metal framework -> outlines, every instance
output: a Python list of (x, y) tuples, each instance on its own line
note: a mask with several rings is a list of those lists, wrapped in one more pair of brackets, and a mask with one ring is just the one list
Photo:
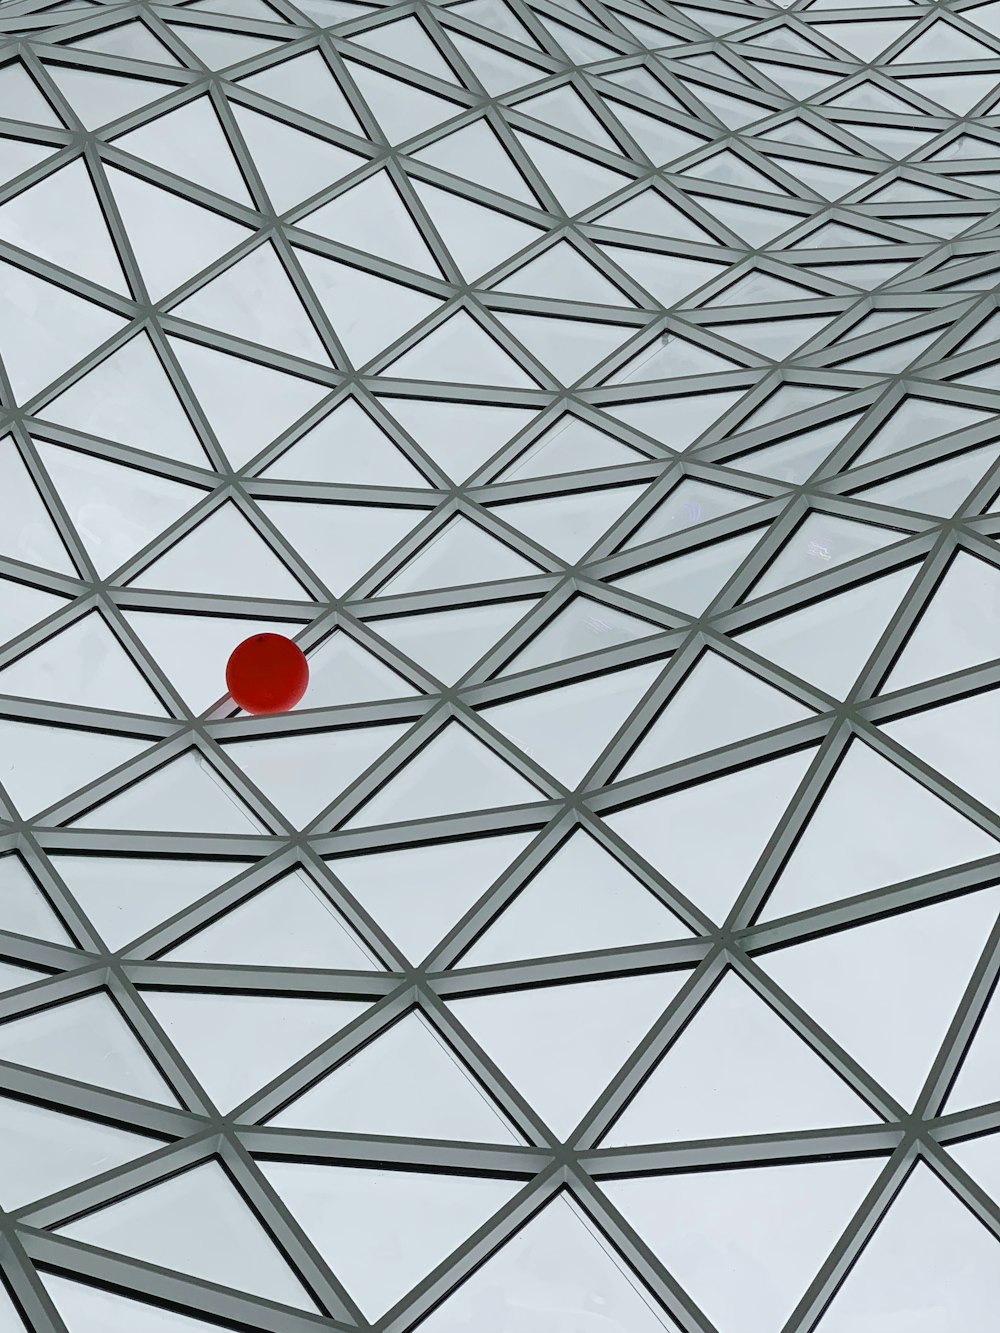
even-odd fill
[[(943, 1328), (992, 1329), (997, 1277), (978, 1258), (1000, 1235), (1000, 1100), (948, 1101), (976, 1043), (995, 1042), (1000, 940), (996, 898), (1000, 443), (997, 434), (998, 4), (924, 2), (864, 8), (741, 0), (461, 0), (456, 4), (286, 0), (90, 3), (7, 0), (0, 7), (0, 511), (0, 598), (31, 598), (0, 652), (0, 886), (1, 964), (20, 969), (0, 998), (2, 1101), (148, 1137), (113, 1167), (67, 1168), (65, 1184), (0, 1204), (0, 1326), (40, 1333), (88, 1333), (62, 1278), (107, 1294), (107, 1326), (184, 1328), (449, 1330), (449, 1311), (561, 1197), (641, 1297), (648, 1325), (691, 1333), (836, 1333), (880, 1284), (851, 1285), (878, 1263), (892, 1301), (894, 1218), (927, 1171), (956, 1206), (973, 1270), (956, 1282), (942, 1243)], [(858, 1120), (757, 1131), (730, 1105), (726, 1133), (636, 1142), (613, 1132), (643, 1096), (665, 1096), (654, 1080), (734, 977), (742, 995), (863, 1108)], [(638, 1221), (621, 1186), (643, 1179), (670, 1211), (673, 1183), (836, 1171), (847, 1162), (872, 1170), (813, 1260), (776, 1257), (775, 1296), (733, 1315), (731, 1254), (774, 1219), (689, 1217), (690, 1252)], [(508, 1127), (503, 1140), (293, 1126), (287, 1108), (417, 1013)], [(271, 720), (193, 701), (172, 636), (226, 619), (288, 626), (317, 664), (334, 649), (363, 658), (361, 689), (332, 677), (321, 702)], [(138, 1196), (176, 1237), (198, 1217), (156, 1191), (211, 1162), (302, 1288), (300, 1308), (233, 1283), (208, 1253), (202, 1272), (88, 1234), (85, 1221)], [(373, 1229), (370, 1263), (383, 1265), (386, 1300), (359, 1296), (358, 1267), (275, 1182), (274, 1164), (298, 1163), (365, 1235), (370, 1219), (341, 1183), (345, 1166), (388, 1181), (383, 1227), (437, 1233), (435, 1208), (397, 1203), (394, 1181), (509, 1188), (400, 1290)], [(268, 965), (268, 937), (233, 962), (171, 956), (201, 931), (231, 921), (299, 869), (371, 966)], [(477, 886), (457, 883), (454, 910), (423, 954), (358, 889), (352, 868), (394, 849), (404, 876), (415, 848), (483, 850), (516, 833), (517, 848)], [(207, 1091), (202, 1035), (223, 1064), (232, 997), (364, 1001), (231, 1106)], [(575, 838), (626, 880), (665, 925), (631, 935), (627, 896), (614, 948), (551, 943), (532, 949), (530, 897)], [(780, 960), (869, 931), (879, 940), (841, 983), (883, 987), (870, 1024), (884, 1042), (920, 1047), (914, 1097), (788, 981)], [(64, 1044), (79, 1044), (73, 1007), (102, 994), (176, 1099), (158, 1101), (17, 1037), (34, 1015), (65, 1016)], [(951, 960), (950, 911), (992, 911), (966, 954), (940, 1031), (895, 1032), (892, 1007), (912, 989), (903, 940), (924, 909)], [(115, 941), (78, 883), (116, 857), (201, 887)], [(117, 379), (87, 379), (141, 343), (196, 452), (113, 429)], [(526, 1049), (540, 1041), (551, 1071), (528, 1078), (467, 1018), (469, 998), (492, 999)], [(597, 1011), (608, 1014), (608, 1074), (554, 1126), (552, 1090), (600, 1057)], [(168, 764), (232, 798), (233, 820), (217, 828), (162, 777)], [(82, 688), (57, 663), (95, 625), (110, 646)], [(640, 1329), (619, 1313), (555, 1303), (547, 1327)], [(476, 962), (476, 945), (518, 904), (526, 924), (502, 961)], [(111, 648), (153, 701), (145, 711), (108, 700)], [(672, 992), (637, 1026), (621, 983), (657, 979)], [(211, 996), (198, 1032), (169, 1026), (162, 997)], [(530, 1008), (576, 982), (559, 1042)], [(809, 865), (834, 867), (812, 894), (779, 887), (808, 845)], [(104, 227), (124, 280), (98, 270), (90, 218)], [(243, 564), (300, 591), (244, 596)], [(16, 912), (29, 890), (59, 923), (34, 933)], [(877, 801), (885, 835), (876, 855), (855, 829)], [(796, 775), (769, 817), (752, 793), (774, 791), (776, 767)], [(934, 820), (947, 821), (956, 856), (925, 851)], [(789, 617), (796, 657), (758, 632)], [(978, 578), (978, 601), (948, 591), (959, 568)], [(874, 791), (850, 775), (860, 754), (882, 774)], [(406, 1127), (408, 1095), (387, 1083), (394, 1125)], [(894, 590), (877, 625), (857, 599)], [(174, 136), (120, 139), (173, 115)], [(153, 641), (154, 614), (189, 617)], [(796, 1093), (762, 1063), (775, 1102)], [(470, 664), (442, 680), (452, 641)], [(705, 1046), (704, 1077), (733, 1056)], [(392, 462), (363, 461), (375, 436)], [(417, 879), (405, 919), (425, 912)]]

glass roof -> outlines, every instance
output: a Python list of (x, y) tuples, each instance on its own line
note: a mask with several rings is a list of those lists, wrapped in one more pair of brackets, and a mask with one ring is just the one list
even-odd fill
[[(852, 0), (417, 0), (383, 5), (352, 0), (0, 0), (0, 1329), (5, 1333), (209, 1333), (210, 1329), (402, 1333), (990, 1333), (1000, 1297), (1000, 466), (997, 280), (1000, 0), (858, 4)], [(225, 664), (236, 643), (264, 629), (294, 637), (310, 660), (310, 691), (291, 713), (250, 717), (225, 694)]]

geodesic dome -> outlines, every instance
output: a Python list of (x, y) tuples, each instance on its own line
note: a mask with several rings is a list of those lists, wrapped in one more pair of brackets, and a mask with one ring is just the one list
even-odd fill
[[(460, 0), (455, 4), (285, 0), (4, 2), (0, 9), (0, 1331), (20, 1333), (207, 1333), (216, 1329), (393, 1333), (988, 1333), (1000, 1298), (1000, 818), (1000, 467), (997, 281), (1000, 1), (868, 5), (827, 0)], [(309, 655), (311, 688), (293, 712), (250, 718), (225, 695), (224, 665), (237, 642), (262, 630), (293, 637)]]

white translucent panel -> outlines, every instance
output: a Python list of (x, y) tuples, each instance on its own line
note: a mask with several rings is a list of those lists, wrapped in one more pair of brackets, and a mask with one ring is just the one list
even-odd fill
[(534, 444), (501, 474), (504, 480), (526, 479), (614, 466), (644, 461), (644, 456), (575, 416), (565, 415), (549, 428)]
[(419, 961), (481, 897), (531, 841), (531, 834), (510, 834), (501, 836), (414, 847), (329, 860), (332, 871), (390, 938), (412, 961)]
[(563, 384), (573, 384), (595, 365), (623, 345), (635, 332), (634, 327), (588, 321), (555, 319), (541, 316), (501, 313), (497, 317), (506, 329), (511, 333)]
[(803, 318), (731, 323), (714, 326), (713, 332), (761, 355), (780, 361), (786, 359), (810, 340), (830, 322), (827, 316), (811, 319)]
[(725, 149), (710, 157), (703, 159), (696, 164), (684, 169), (683, 174), (705, 180), (711, 180), (734, 186), (742, 190), (773, 192), (784, 192), (768, 176), (750, 166), (735, 154)]
[(99, 52), (103, 54), (120, 55), (130, 59), (175, 66), (179, 63), (165, 46), (149, 30), (141, 21), (137, 20), (118, 25), (95, 35), (73, 41), (70, 45), (75, 49)]
[(0, 643), (12, 639), (66, 605), (66, 599), (30, 586), (3, 579), (0, 583)]
[(383, 53), (393, 59), (412, 66), (441, 79), (456, 83), (454, 74), (416, 18), (408, 17), (354, 35), (352, 40), (368, 49)]
[(438, 465), (456, 480), (463, 481), (534, 417), (530, 410), (482, 404), (399, 398), (382, 398), (382, 404)]
[(644, 638), (656, 633), (656, 627), (592, 599), (577, 596), (553, 618), (508, 665), (501, 674), (506, 675), (564, 660)]
[(327, 63), (318, 51), (311, 51), (238, 81), (240, 85), (313, 116), (326, 123), (361, 134), (361, 128)]
[(680, 379), (736, 369), (736, 362), (716, 354), (694, 343), (670, 333), (663, 333), (624, 365), (607, 378), (607, 384), (614, 385)]
[(440, 271), (387, 172), (383, 170), (369, 177), (300, 220), (297, 225), (330, 239), (438, 277)]
[(897, 1327), (939, 1333), (958, 1328), (971, 1333), (989, 1333), (1000, 1296), (1000, 1250), (994, 1237), (925, 1164), (919, 1162), (841, 1286), (817, 1327), (818, 1333), (872, 1333)]
[(955, 1144), (950, 1144), (948, 1149), (949, 1153), (995, 1201), (1000, 1197), (1000, 1140), (993, 1134)]
[(638, 528), (623, 546), (627, 549), (669, 536), (693, 526), (739, 511), (759, 501), (760, 497), (714, 485), (686, 477)]
[(117, 1008), (102, 991), (52, 1007), (0, 1024), (0, 1059), (164, 1104), (176, 1105), (176, 1100)]
[(617, 487), (505, 504), (494, 509), (495, 514), (567, 562), (576, 562), (581, 558), (645, 491), (645, 485)]
[(180, 176), (250, 207), (252, 203), (241, 172), (209, 98), (204, 96), (189, 102), (149, 123), (127, 133), (114, 141), (115, 146)]
[(704, 140), (666, 122), (618, 102), (613, 102), (612, 108), (617, 118), (655, 165), (663, 165), (703, 146)]
[(721, 1333), (769, 1333), (782, 1327), (875, 1180), (883, 1165), (880, 1160), (861, 1159), (655, 1176), (604, 1182), (604, 1191)]
[(188, 991), (143, 991), (141, 997), (214, 1103), (224, 1112), (234, 1108), (364, 1012), (368, 1002), (267, 995), (226, 994)]
[(883, 725), (885, 732), (990, 809), (1000, 809), (1000, 759), (995, 740), (1000, 731), (1000, 693), (994, 691), (976, 695), (933, 709), (920, 712)]
[(293, 128), (278, 120), (233, 103), (231, 107), (238, 126), (274, 208), (281, 214), (342, 179), (365, 162), (364, 158), (318, 137)]
[(327, 897), (303, 873), (293, 871), (163, 955), (171, 961), (279, 967), (373, 970), (377, 965), (349, 931)]
[(179, 338), (171, 338), (170, 343), (209, 423), (227, 457), (234, 467), (241, 467), (325, 396), (326, 390), (319, 384)]
[[(949, 1027), (969, 979), (997, 919), (1000, 894), (992, 888), (878, 920), (763, 956), (759, 964), (905, 1107), (911, 1108)], [(843, 985), (845, 975), (851, 978), (850, 986)]]
[(262, 828), (231, 789), (193, 752), (188, 752), (133, 784), (72, 822), (75, 827), (246, 834), (262, 832)]
[(457, 574), (464, 584), (477, 584), (528, 576), (539, 573), (537, 567), (511, 548), (464, 517), (460, 515), (448, 521), (380, 590), (384, 596), (422, 591), (452, 585)]
[(396, 378), (425, 380), (436, 383), (485, 384), (516, 388), (535, 388), (534, 382), (509, 354), (464, 311), (459, 311), (420, 340), (415, 346), (389, 365), (386, 372)]
[(44, 1107), (0, 1097), (0, 1201), (5, 1209), (13, 1209), (74, 1185), (83, 1180), (110, 1170), (162, 1146), (160, 1142), (111, 1126), (62, 1114)]
[(610, 305), (631, 306), (635, 304), (605, 277), (590, 261), (585, 258), (565, 240), (560, 241), (495, 286), (498, 291), (539, 296), (548, 299), (559, 299)]
[(109, 947), (116, 950), (197, 901), (245, 868), (244, 863), (183, 858), (164, 859), (141, 857), (54, 855), (49, 857), (55, 869), (68, 886), (73, 897)]
[(462, 1064), (421, 1014), (412, 1014), (396, 1024), (333, 1071), (270, 1121), (275, 1126), (351, 1133), (507, 1143), (519, 1141)]
[(663, 663), (655, 662), (640, 665), (482, 709), (483, 718), (559, 780), (572, 787), (579, 783), (658, 677)]
[(765, 399), (764, 403), (741, 422), (741, 430), (750, 430), (771, 422), (791, 417), (837, 398), (842, 395), (842, 390), (818, 389), (796, 384), (782, 384)]
[(337, 631), (309, 654), (309, 689), (302, 703), (309, 707), (332, 707), (391, 698), (414, 697), (419, 692), (399, 675), (384, 664), (373, 653), (350, 638), (346, 633)]
[(692, 756), (736, 743), (749, 737), (801, 721), (813, 715), (808, 708), (713, 651), (703, 655), (648, 730), (618, 776), (624, 778), (679, 762)]
[[(0, 138), (0, 184), (5, 184), (13, 178), (44, 160), (52, 152), (51, 147), (39, 145), (26, 141), (4, 138)], [(8, 66), (6, 70), (0, 71), (0, 75), (8, 72), (12, 67)], [(2, 81), (0, 81), (0, 98), (2, 98)]]
[(0, 671), (0, 693), (20, 697), (55, 701), (91, 707), (165, 716), (165, 711), (127, 654), (98, 613), (91, 613)]
[(62, 1235), (126, 1255), (165, 1268), (305, 1310), (315, 1311), (312, 1301), (220, 1165), (209, 1162), (104, 1207), (58, 1229)]
[(225, 668), (230, 655), (239, 643), (257, 633), (275, 631), (293, 639), (304, 626), (291, 622), (255, 621), (218, 616), (182, 615), (160, 612), (124, 611), (124, 617), (146, 647), (162, 672), (192, 710), (198, 714), (226, 696)]
[(854, 683), (914, 578), (914, 569), (910, 567), (810, 605), (737, 636), (740, 643), (838, 698), (844, 698)]
[(160, 1307), (147, 1305), (117, 1294), (54, 1274), (40, 1274), (44, 1286), (71, 1333), (134, 1333), (140, 1328), (146, 1333), (217, 1333), (217, 1325), (210, 1326), (203, 1322)]
[[(0, 239), (120, 293), (128, 294), (128, 289), (89, 175), (81, 159), (77, 159), (0, 206)], [(66, 227), (66, 216), (73, 216), (73, 227)]]
[(429, 484), (383, 430), (379, 428), (354, 399), (348, 399), (308, 431), (289, 449), (263, 471), (262, 476), (286, 479), (318, 481), (336, 484), (376, 485), (426, 488)]
[(664, 972), (535, 988), (465, 998), (449, 1002), (448, 1007), (475, 1040), (560, 1138), (568, 1136), (688, 978), (685, 972)]
[(673, 305), (723, 272), (722, 266), (693, 259), (616, 246), (602, 246), (605, 253), (648, 291), (656, 302), (665, 306)]
[(440, 304), (437, 299), (414, 289), (339, 262), (296, 249), (296, 254), (334, 330), (352, 361), (357, 365), (365, 363), (429, 315)]
[(709, 239), (709, 233), (692, 221), (674, 203), (669, 202), (653, 188), (647, 189), (600, 216), (597, 220), (601, 226), (649, 234), (661, 239), (677, 239), (704, 242)]
[(771, 918), (928, 874), (971, 860), (996, 854), (1000, 846), (988, 835), (866, 745), (854, 741), (826, 789), (765, 906), (763, 917)]
[(261, 598), (307, 599), (305, 591), (233, 503), (226, 502), (129, 582), (137, 588), (159, 588), (190, 592)]
[(311, 361), (329, 364), (329, 359), (318, 336), (273, 247), (265, 242), (174, 308), (172, 312), (177, 318), (194, 322)]
[(865, 448), (854, 460), (855, 467), (869, 463), (903, 450), (986, 420), (986, 413), (980, 410), (954, 404), (937, 402), (927, 398), (907, 396), (899, 406), (873, 436)]
[(8, 436), (0, 440), (0, 552), (14, 560), (42, 566), (72, 575), (75, 571), (47, 509), (12, 438)]
[(290, 501), (263, 501), (261, 511), (271, 520), (292, 546), (337, 596), (342, 595), (373, 567), (425, 517), (427, 510), (338, 504), (322, 505)]
[(506, 260), (542, 235), (540, 230), (497, 210), (418, 180), (412, 180), (413, 187), (461, 272), (471, 281)]
[(776, 445), (770, 446), (727, 460), (726, 466), (741, 471), (758, 474), (794, 484), (800, 484), (809, 478), (824, 460), (830, 456), (858, 420), (857, 416), (843, 418), (812, 431), (797, 433), (791, 438)]
[(618, 151), (617, 146), (594, 113), (576, 90), (572, 86), (565, 84), (557, 88), (544, 93), (534, 95), (515, 104), (517, 112), (534, 118), (549, 126), (564, 130), (584, 140), (589, 144), (595, 144), (612, 152)]
[(228, 755), (297, 828), (303, 828), (342, 793), (409, 729), (405, 725), (368, 727), (328, 732), (300, 733), (269, 739), (242, 741), (225, 746)]
[(604, 1324), (609, 1333), (672, 1333), (677, 1327), (667, 1315), (653, 1306), (652, 1299), (582, 1211), (562, 1193), (531, 1220), (431, 1314), (422, 1326), (426, 1333), (464, 1333), (471, 1328), (488, 1328), (491, 1320), (510, 1333), (532, 1333), (536, 1329), (596, 1330)]
[(207, 28), (200, 28), (173, 23), (172, 28), (175, 33), (209, 69), (220, 69), (248, 59), (273, 47), (274, 42), (268, 39)]
[(688, 937), (692, 932), (594, 839), (577, 831), (524, 887), (505, 910), (461, 958), (461, 967), (476, 967), (528, 958), (629, 946)]
[(0, 260), (0, 353), (17, 402), (25, 402), (122, 328), (125, 320), (109, 311)]
[[(813, 751), (805, 751), (732, 773), (608, 815), (604, 821), (675, 886), (715, 920), (723, 920), (740, 893), (814, 756)], [(719, 827), (725, 827), (725, 837), (718, 837)]]
[(16, 853), (0, 857), (0, 929), (68, 945), (73, 943), (65, 928)]
[(490, 30), (511, 37), (518, 43), (537, 48), (537, 43), (520, 21), (501, 0), (464, 0), (459, 4), (454, 6), (454, 10), (465, 18)]
[(925, 467), (890, 482), (866, 488), (856, 493), (859, 498), (873, 503), (891, 505), (944, 517), (952, 515), (963, 503), (988, 469), (995, 463), (1000, 453), (1000, 444), (994, 444), (959, 456), (934, 466)]
[(18, 811), (24, 816), (34, 815), (142, 752), (150, 742), (129, 737), (8, 720), (0, 720), (0, 779)]
[(452, 684), (465, 674), (510, 628), (521, 620), (534, 603), (527, 601), (490, 603), (480, 606), (433, 612), (368, 622), (370, 628), (445, 684)]
[(130, 468), (74, 450), (40, 441), (35, 443), (43, 463), (100, 577), (108, 576), (202, 499), (206, 493), (151, 473)]
[(0, 991), (4, 992), (40, 981), (48, 979), (47, 974), (42, 973), (35, 969), (0, 961)]
[(0, 115), (5, 119), (21, 120), (36, 124), (61, 127), (61, 123), (39, 90), (34, 80), (18, 59), (0, 68)]
[(901, 539), (903, 534), (892, 529), (877, 527), (822, 513), (810, 514), (787, 541), (761, 578), (753, 585), (751, 597), (760, 597), (881, 549)]
[(667, 560), (612, 581), (616, 587), (693, 616), (700, 615), (718, 595), (760, 540), (763, 531), (757, 529)]
[(929, 76), (899, 79), (900, 85), (934, 101), (947, 110), (959, 116), (964, 116), (983, 99), (995, 92), (995, 81), (987, 74), (964, 72), (951, 76)]
[(488, 94), (495, 97), (526, 84), (539, 77), (542, 72), (535, 67), (513, 58), (489, 45), (471, 39), (452, 30), (448, 33), (451, 42), (479, 80)]
[[(259, 1168), (369, 1320), (379, 1318), (522, 1188), (521, 1181), (409, 1171), (390, 1171), (289, 1161), (262, 1161)], [(331, 1197), (338, 1201), (338, 1207), (330, 1208)]]
[(50, 63), (46, 68), (48, 74), (68, 101), (85, 129), (92, 130), (106, 123), (120, 118), (175, 90), (175, 85), (140, 79)]
[(40, 414), (45, 420), (204, 468), (208, 461), (146, 333), (140, 333), (47, 404)]
[(345, 60), (344, 64), (374, 115), (383, 133), (391, 144), (397, 144), (415, 137), (459, 114), (464, 108), (457, 104), (419, 89), (408, 83), (350, 60)]
[(536, 201), (510, 156), (485, 120), (478, 120), (414, 153), (416, 159), (430, 164), (500, 194), (534, 205)]
[(604, 1139), (603, 1147), (787, 1132), (878, 1122), (877, 1116), (798, 1035), (736, 975), (728, 972), (672, 1045)]

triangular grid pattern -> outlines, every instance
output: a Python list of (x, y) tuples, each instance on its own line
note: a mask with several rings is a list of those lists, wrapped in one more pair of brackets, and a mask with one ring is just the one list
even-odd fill
[[(942, 1328), (994, 1328), (1000, 1234), (997, 1108), (1000, 582), (998, 227), (1000, 223), (1000, 2), (837, 7), (831, 0), (0, 0), (0, 1208), (0, 1323), (19, 1333), (377, 1330), (614, 1326), (633, 1333), (811, 1333), (906, 1324), (914, 1282)], [(293, 635), (310, 657), (313, 688), (290, 715), (249, 718), (223, 692), (227, 652), (261, 628)]]

